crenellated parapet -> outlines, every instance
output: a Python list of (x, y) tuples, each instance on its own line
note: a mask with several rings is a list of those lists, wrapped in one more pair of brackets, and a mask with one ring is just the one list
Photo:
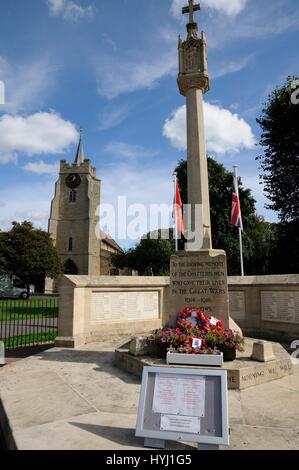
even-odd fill
[(60, 163), (60, 174), (73, 173), (86, 174), (90, 174), (95, 177), (96, 177), (96, 168), (92, 166), (91, 161), (90, 159), (86, 159), (79, 165), (75, 163), (70, 164), (65, 160), (61, 160)]

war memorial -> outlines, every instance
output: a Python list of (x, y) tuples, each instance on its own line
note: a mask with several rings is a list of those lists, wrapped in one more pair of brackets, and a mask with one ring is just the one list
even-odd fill
[[(297, 367), (285, 346), (299, 338), (299, 275), (228, 277), (226, 252), (212, 247), (212, 235), (203, 96), (210, 91), (206, 34), (199, 31), (195, 16), (201, 7), (190, 0), (182, 10), (188, 17), (186, 38), (178, 38), (178, 91), (186, 100), (187, 126), (188, 200), (185, 249), (170, 256), (170, 276), (103, 276), (100, 261), (101, 246), (94, 236), (98, 219), (94, 212), (100, 195), (100, 183), (91, 162), (84, 158), (81, 137), (75, 162), (69, 165), (64, 159), (60, 164), (60, 174), (52, 204), (49, 228), (62, 257), (71, 270), (57, 281), (59, 292), (58, 336), (55, 341), (55, 347), (0, 369), (0, 429), (8, 449), (121, 450), (138, 450), (146, 448), (176, 450), (211, 450), (231, 448), (236, 450), (257, 448), (286, 449), (298, 448), (298, 422), (295, 428), (292, 415), (288, 407), (274, 413), (284, 401), (297, 413), (299, 380)], [(230, 334), (241, 346), (232, 359), (226, 360), (222, 349), (213, 348), (207, 334)], [(175, 335), (191, 342), (189, 346), (161, 350), (157, 335)], [(79, 251), (63, 252), (67, 243), (72, 243), (73, 237), (80, 237)], [(206, 344), (205, 354), (197, 353)], [(288, 427), (288, 438), (281, 437)], [(77, 200), (79, 207), (68, 205)], [(122, 251), (115, 244), (114, 251)]]

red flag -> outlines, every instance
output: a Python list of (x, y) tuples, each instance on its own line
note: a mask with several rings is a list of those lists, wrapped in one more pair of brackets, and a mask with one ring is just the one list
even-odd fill
[(177, 232), (183, 235), (185, 234), (185, 230), (183, 218), (183, 214), (182, 212), (183, 206), (179, 189), (178, 183), (176, 180), (176, 192), (174, 202), (174, 217), (176, 222), (176, 226)]

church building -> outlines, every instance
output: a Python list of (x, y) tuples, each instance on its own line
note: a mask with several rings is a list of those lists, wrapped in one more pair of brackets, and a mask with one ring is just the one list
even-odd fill
[(64, 159), (60, 163), (59, 177), (55, 187), (55, 195), (52, 201), (48, 230), (51, 236), (63, 263), (63, 270), (65, 274), (82, 275), (118, 275), (111, 262), (111, 254), (122, 253), (122, 250), (114, 240), (100, 230), (99, 213), (101, 182), (97, 177), (96, 170), (92, 165), (90, 160), (84, 158), (82, 129), (74, 163), (68, 164)]

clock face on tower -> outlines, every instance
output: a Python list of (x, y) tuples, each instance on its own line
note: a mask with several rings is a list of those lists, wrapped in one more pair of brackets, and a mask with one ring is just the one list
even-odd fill
[(74, 189), (78, 188), (80, 186), (81, 182), (81, 178), (79, 174), (75, 173), (71, 174), (69, 174), (66, 178), (66, 184), (69, 188)]

